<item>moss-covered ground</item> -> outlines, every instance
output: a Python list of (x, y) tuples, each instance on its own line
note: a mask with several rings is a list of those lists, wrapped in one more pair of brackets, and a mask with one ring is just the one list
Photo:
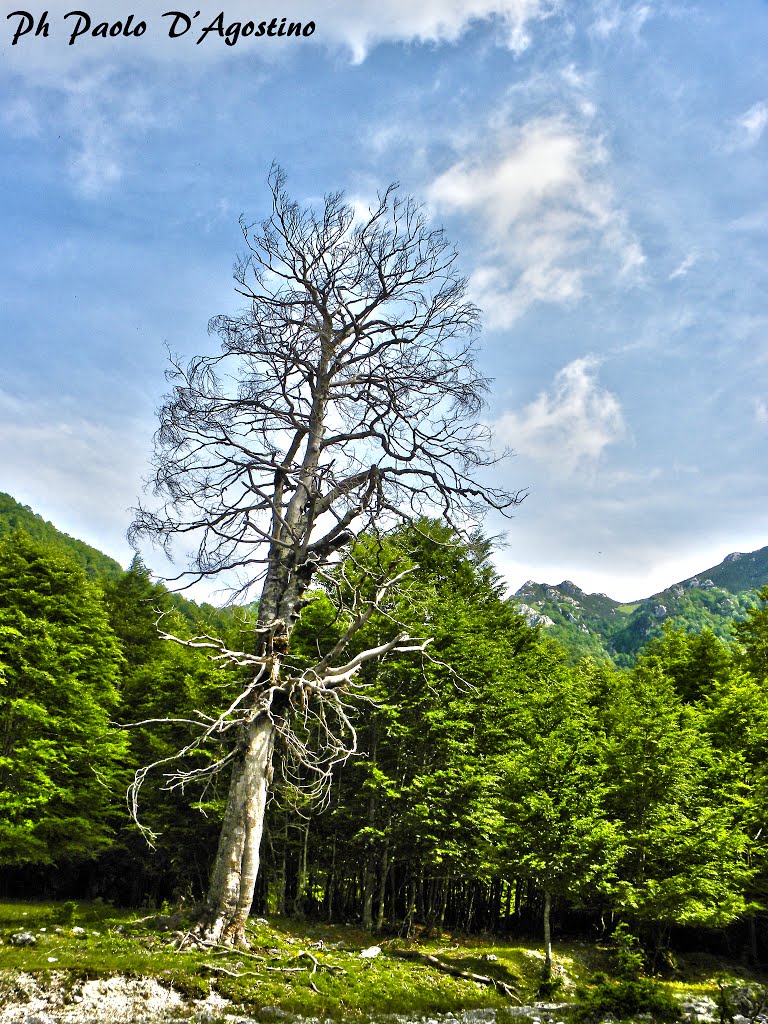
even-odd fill
[[(189, 923), (182, 915), (120, 910), (104, 904), (0, 903), (0, 978), (6, 981), (23, 972), (43, 981), (54, 973), (79, 981), (120, 975), (132, 978), (153, 978), (193, 999), (204, 998), (213, 990), (251, 1017), (267, 1016), (275, 1008), (304, 1017), (362, 1020), (389, 1014), (406, 1014), (410, 1017), (482, 1007), (508, 1008), (515, 1002), (488, 985), (452, 976), (427, 963), (419, 955), (437, 956), (442, 963), (504, 982), (523, 1004), (534, 1002), (542, 977), (543, 956), (537, 948), (493, 939), (443, 938), (410, 942), (395, 938), (375, 939), (352, 926), (314, 924), (283, 919), (253, 920), (250, 929), (251, 951), (204, 949), (179, 941)], [(598, 971), (606, 971), (605, 950), (579, 942), (560, 945), (556, 950), (557, 974), (564, 986), (554, 998), (566, 1001)], [(680, 961), (673, 977), (664, 982), (674, 994), (716, 995), (718, 977), (750, 976), (745, 970), (702, 956)], [(15, 946), (10, 940), (21, 931), (35, 936), (34, 945)], [(359, 955), (376, 941), (383, 951), (373, 958)]]

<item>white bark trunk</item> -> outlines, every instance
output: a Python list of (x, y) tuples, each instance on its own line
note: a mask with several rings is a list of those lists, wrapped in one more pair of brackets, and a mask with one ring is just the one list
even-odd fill
[(245, 927), (252, 903), (259, 866), (259, 856), (271, 771), (271, 762), (274, 743), (274, 726), (265, 713), (247, 725), (242, 753), (235, 763), (218, 849), (211, 876), (206, 906), (196, 931), (208, 941), (236, 945), (246, 945)]

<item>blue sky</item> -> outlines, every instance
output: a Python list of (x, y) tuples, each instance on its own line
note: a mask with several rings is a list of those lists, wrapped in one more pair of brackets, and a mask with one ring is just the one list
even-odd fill
[[(0, 10), (0, 348), (0, 489), (125, 563), (131, 558), (124, 535), (148, 465), (155, 409), (164, 390), (165, 346), (189, 356), (213, 348), (206, 329), (210, 316), (238, 308), (230, 271), (241, 246), (238, 216), (257, 221), (266, 211), (266, 177), (273, 159), (284, 165), (294, 197), (309, 203), (338, 188), (364, 203), (394, 179), (419, 199), (458, 247), (473, 296), (484, 311), (480, 367), (494, 379), (487, 416), (500, 442), (517, 453), (497, 470), (509, 487), (531, 492), (510, 523), (488, 519), (487, 530), (507, 535), (497, 562), (514, 590), (528, 578), (554, 583), (564, 579), (627, 600), (649, 594), (739, 551), (768, 544), (768, 237), (768, 3), (464, 0), (256, 3), (204, 7), (186, 37), (171, 40), (163, 4), (81, 4), (95, 25), (132, 14), (147, 25), (141, 38), (80, 38), (68, 46), (74, 5), (48, 0), (48, 36), (27, 34), (11, 45), (19, 3)], [(223, 11), (223, 25), (281, 17), (315, 24), (313, 35), (299, 39), (195, 39)], [(147, 549), (146, 562), (162, 570), (160, 557)]]

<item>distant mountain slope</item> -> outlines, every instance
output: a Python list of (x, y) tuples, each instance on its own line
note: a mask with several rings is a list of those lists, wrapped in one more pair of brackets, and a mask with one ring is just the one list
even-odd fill
[(717, 565), (647, 598), (625, 605), (602, 594), (586, 594), (568, 580), (556, 586), (527, 582), (512, 599), (531, 624), (538, 623), (575, 658), (588, 654), (610, 658), (620, 665), (632, 664), (641, 648), (654, 636), (659, 635), (666, 620), (678, 627), (697, 632), (707, 627), (723, 639), (732, 639), (731, 626), (733, 621), (743, 619), (747, 609), (756, 603), (754, 590), (768, 583), (768, 546), (751, 553), (734, 552)]
[(115, 578), (122, 574), (123, 569), (118, 562), (82, 541), (76, 539), (62, 532), (27, 506), (22, 505), (6, 493), (0, 492), (0, 538), (21, 528), (34, 539), (66, 554), (86, 571), (91, 577)]
[[(21, 528), (34, 539), (68, 556), (94, 579), (113, 580), (122, 576), (124, 571), (118, 562), (89, 545), (62, 532), (27, 506), (22, 505), (6, 493), (0, 492), (0, 538)], [(219, 608), (204, 602), (199, 604), (180, 594), (171, 592), (167, 596), (168, 603), (182, 614), (192, 630), (214, 629), (223, 630), (230, 627), (237, 612), (236, 608)]]
[(718, 587), (728, 590), (732, 593), (742, 593), (747, 590), (761, 587), (768, 582), (768, 546), (750, 553), (734, 552), (726, 556), (722, 563), (684, 582), (683, 586), (703, 580), (710, 580)]
[[(731, 623), (744, 618), (747, 609), (756, 603), (754, 590), (768, 583), (768, 546), (754, 552), (730, 554), (719, 564), (650, 597), (625, 605), (603, 594), (587, 594), (568, 579), (555, 586), (527, 581), (512, 600), (531, 624), (540, 624), (552, 638), (562, 644), (574, 659), (589, 654), (599, 658), (609, 658), (621, 665), (632, 665), (638, 653), (651, 637), (659, 634), (665, 621), (692, 631), (708, 628), (723, 639), (732, 639)], [(0, 537), (22, 528), (35, 539), (67, 554), (92, 577), (115, 579), (124, 572), (118, 562), (89, 545), (64, 533), (7, 494), (0, 492)], [(220, 609), (207, 604), (198, 605), (179, 594), (171, 594), (169, 599), (195, 629), (203, 623), (224, 629), (237, 609)]]

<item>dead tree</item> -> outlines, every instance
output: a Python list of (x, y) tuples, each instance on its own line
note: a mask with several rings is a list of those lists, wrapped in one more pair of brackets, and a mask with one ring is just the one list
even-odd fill
[[(355, 748), (348, 702), (362, 664), (396, 650), (424, 650), (427, 642), (401, 632), (382, 645), (343, 660), (351, 640), (397, 583), (397, 568), (386, 578), (328, 590), (348, 600), (341, 639), (311, 667), (298, 670), (291, 662), (289, 639), (310, 585), (323, 586), (355, 539), (367, 530), (427, 515), (442, 517), (463, 533), (487, 507), (508, 511), (521, 497), (476, 482), (475, 473), (492, 462), (487, 428), (477, 422), (488, 383), (475, 368), (472, 345), (479, 311), (465, 299), (465, 282), (456, 270), (456, 254), (440, 230), (429, 229), (419, 206), (390, 187), (362, 219), (340, 194), (327, 195), (321, 210), (303, 209), (286, 194), (283, 171), (275, 167), (270, 175), (271, 215), (259, 226), (240, 222), (248, 251), (235, 267), (236, 290), (248, 303), (238, 315), (214, 317), (209, 329), (221, 338), (221, 352), (173, 364), (167, 375), (174, 385), (158, 414), (153, 483), (158, 503), (138, 508), (131, 534), (168, 544), (181, 536), (195, 539), (193, 579), (235, 574), (238, 597), (258, 596), (257, 653), (231, 651), (213, 637), (189, 642), (210, 648), (215, 658), (249, 668), (248, 686), (220, 716), (196, 722), (204, 738), (229, 731), (238, 742), (212, 768), (231, 767), (231, 784), (207, 902), (198, 930), (207, 940), (242, 943), (253, 894), (275, 742), (307, 768), (321, 789), (333, 765)], [(299, 715), (316, 741), (314, 746), (303, 743), (293, 725)], [(168, 785), (182, 784), (192, 773), (174, 771)]]

